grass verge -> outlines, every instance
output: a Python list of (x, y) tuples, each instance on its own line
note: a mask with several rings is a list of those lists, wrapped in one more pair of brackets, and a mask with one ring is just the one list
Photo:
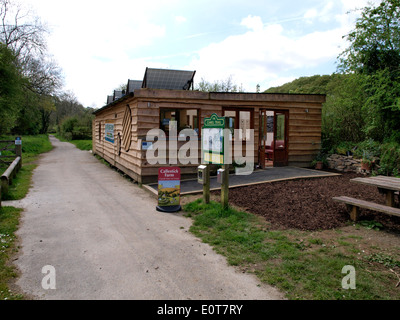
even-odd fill
[[(195, 235), (213, 247), (215, 251), (225, 256), (229, 264), (236, 266), (245, 272), (255, 273), (261, 281), (275, 286), (283, 292), (288, 299), (327, 300), (400, 300), (400, 288), (395, 286), (398, 279), (395, 275), (400, 273), (400, 252), (384, 254), (385, 258), (378, 259), (376, 255), (383, 252), (372, 245), (368, 250), (368, 255), (364, 253), (360, 246), (361, 239), (347, 234), (343, 234), (340, 230), (330, 230), (319, 233), (294, 230), (274, 230), (260, 217), (230, 208), (226, 210), (222, 209), (219, 203), (213, 202), (206, 205), (201, 198), (184, 206), (184, 211), (194, 220), (190, 230)], [(356, 271), (356, 289), (342, 289), (342, 280), (348, 274), (342, 273), (343, 266), (353, 266)], [(391, 266), (385, 265), (384, 261), (391, 261)]]
[(9, 288), (9, 281), (17, 276), (14, 266), (10, 265), (9, 260), (10, 256), (14, 254), (17, 250), (15, 243), (15, 232), (17, 231), (21, 209), (10, 207), (1, 207), (0, 210), (0, 300), (16, 300), (23, 299), (23, 296), (19, 294), (14, 294)]
[[(0, 300), (20, 300), (24, 298), (22, 295), (12, 292), (9, 288), (10, 281), (17, 276), (15, 267), (10, 263), (9, 259), (18, 249), (15, 243), (16, 238), (15, 233), (18, 229), (19, 219), (22, 209), (11, 207), (0, 207)], [(30, 190), (33, 171), (37, 166), (35, 162), (40, 154), (50, 151), (53, 148), (49, 140), (47, 135), (37, 135), (33, 136), (22, 136), (22, 168), (17, 174), (12, 183), (7, 194), (2, 195), (2, 200), (19, 200), (24, 198)], [(7, 137), (1, 136), (0, 140), (13, 140), (15, 137)], [(1, 167), (0, 170), (2, 172), (7, 168)]]
[[(33, 136), (22, 136), (22, 167), (14, 179), (12, 184), (9, 188), (9, 193), (2, 195), (2, 201), (11, 200), (19, 200), (24, 198), (28, 192), (31, 185), (31, 179), (33, 171), (37, 166), (35, 162), (40, 154), (50, 151), (53, 148), (49, 140), (47, 135), (37, 135)], [(14, 139), (11, 137), (0, 137), (0, 140)], [(4, 171), (7, 169), (3, 166), (0, 171)]]
[(68, 140), (64, 138), (63, 139), (60, 135), (56, 134), (55, 137), (61, 141), (66, 142), (68, 142), (74, 144), (77, 148), (81, 150), (86, 151), (92, 150), (92, 140)]

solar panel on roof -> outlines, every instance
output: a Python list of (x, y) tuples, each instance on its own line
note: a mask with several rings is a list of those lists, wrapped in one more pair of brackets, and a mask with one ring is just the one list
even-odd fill
[(196, 71), (171, 70), (165, 69), (155, 69), (147, 68), (143, 82), (143, 88), (161, 89), (178, 90), (189, 90), (193, 83), (193, 79)]
[(114, 93), (114, 97), (113, 95), (114, 101), (119, 99), (120, 98), (124, 95), (124, 92), (123, 91), (119, 91), (115, 90)]
[(142, 81), (138, 80), (128, 80), (127, 89), (127, 93), (129, 93), (133, 92), (137, 89), (143, 88), (142, 87)]

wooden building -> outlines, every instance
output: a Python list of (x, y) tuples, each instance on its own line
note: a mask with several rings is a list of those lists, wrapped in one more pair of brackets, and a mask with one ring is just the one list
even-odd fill
[[(325, 95), (246, 93), (204, 92), (189, 90), (193, 85), (194, 72), (184, 74), (185, 83), (176, 85), (173, 89), (159, 89), (154, 81), (152, 85), (150, 75), (159, 69), (147, 69), (141, 88), (137, 81), (135, 88), (126, 92), (122, 97), (109, 102), (106, 106), (94, 112), (95, 116), (93, 127), (93, 153), (98, 155), (140, 183), (156, 182), (158, 170), (161, 164), (152, 165), (146, 157), (148, 143), (146, 136), (150, 129), (161, 129), (168, 133), (170, 121), (176, 120), (178, 133), (185, 128), (191, 128), (198, 132), (198, 158), (187, 164), (177, 163), (181, 168), (183, 178), (195, 175), (201, 156), (201, 129), (204, 123), (204, 119), (214, 114), (228, 117), (230, 129), (254, 129), (254, 161), (256, 166), (262, 168), (270, 166), (291, 166), (308, 167), (321, 148), (321, 123), (322, 105), (325, 101)], [(240, 137), (244, 145), (248, 137), (244, 131)], [(187, 142), (177, 141), (178, 149)]]

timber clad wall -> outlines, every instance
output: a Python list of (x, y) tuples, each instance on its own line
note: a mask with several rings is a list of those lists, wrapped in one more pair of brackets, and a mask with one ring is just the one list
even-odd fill
[[(142, 142), (146, 140), (146, 135), (150, 129), (160, 129), (160, 109), (197, 109), (197, 115), (200, 119), (200, 129), (204, 123), (204, 118), (210, 117), (214, 113), (222, 117), (224, 108), (235, 109), (251, 109), (253, 118), (251, 122), (254, 129), (254, 149), (255, 163), (258, 163), (260, 109), (283, 111), (289, 111), (288, 136), (288, 164), (292, 166), (308, 167), (315, 156), (321, 148), (321, 125), (322, 105), (325, 101), (325, 95), (309, 95), (242, 93), (209, 93), (194, 91), (154, 89), (139, 89), (133, 94), (128, 95), (96, 111), (93, 126), (93, 151), (114, 166), (118, 168), (140, 183), (152, 182), (157, 180), (158, 170), (162, 165), (150, 165), (146, 158), (146, 151), (141, 149)], [(195, 174), (200, 161), (196, 161), (196, 164), (180, 165), (183, 177), (186, 175)], [(105, 123), (114, 123), (114, 144), (105, 140)], [(198, 141), (198, 156), (201, 157), (201, 141)], [(125, 149), (128, 141), (130, 144), (129, 149)], [(178, 142), (178, 149), (182, 144), (186, 142)], [(127, 120), (130, 111), (131, 122)]]

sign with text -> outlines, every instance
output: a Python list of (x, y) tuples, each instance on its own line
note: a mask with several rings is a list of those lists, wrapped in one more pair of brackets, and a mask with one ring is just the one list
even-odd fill
[(111, 143), (114, 143), (114, 123), (105, 123), (105, 140)]
[(180, 210), (180, 189), (181, 171), (179, 167), (163, 167), (159, 169), (158, 180), (158, 205), (157, 209), (160, 211), (167, 211), (171, 212)]
[(224, 141), (225, 117), (218, 117), (215, 113), (209, 118), (205, 118), (204, 122), (204, 126), (202, 132), (202, 146), (203, 158), (205, 163), (218, 164), (224, 164)]

